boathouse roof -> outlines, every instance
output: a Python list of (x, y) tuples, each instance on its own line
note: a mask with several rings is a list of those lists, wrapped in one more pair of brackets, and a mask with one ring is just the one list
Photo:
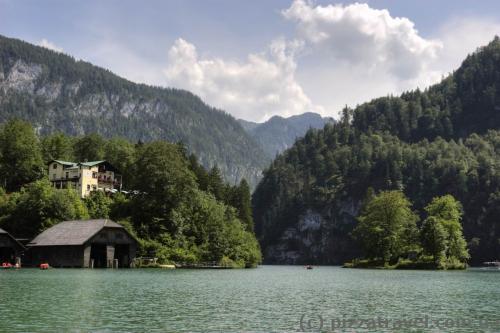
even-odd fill
[(16, 239), (10, 234), (6, 231), (0, 228), (0, 235), (3, 235), (8, 237), (9, 238), (22, 249), (25, 249), (25, 246), (23, 245)]
[(93, 220), (83, 220), (65, 221), (55, 225), (52, 227), (44, 231), (29, 243), (28, 246), (67, 246), (82, 245), (104, 228), (117, 228), (125, 230), (124, 227), (108, 219), (95, 219)]

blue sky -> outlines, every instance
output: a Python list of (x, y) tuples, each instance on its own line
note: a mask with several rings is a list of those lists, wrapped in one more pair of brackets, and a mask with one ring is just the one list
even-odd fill
[(223, 109), (239, 118), (261, 121), (273, 115), (289, 116), (310, 110), (334, 117), (344, 104), (352, 106), (372, 98), (432, 84), (458, 66), (465, 56), (500, 33), (500, 1), (370, 1), (363, 3), (327, 1), (287, 0), (229, 1), (225, 0), (127, 1), (34, 1), (0, 0), (0, 33), (64, 52), (106, 68), (133, 81), (164, 86), (173, 86), (193, 91), (210, 104)]

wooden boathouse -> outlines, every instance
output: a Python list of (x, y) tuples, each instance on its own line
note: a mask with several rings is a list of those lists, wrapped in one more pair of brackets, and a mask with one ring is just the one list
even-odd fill
[(44, 231), (28, 244), (34, 264), (48, 263), (51, 267), (74, 267), (93, 268), (130, 267), (136, 255), (137, 241), (124, 227), (108, 219), (64, 221)]
[(3, 229), (0, 229), (0, 264), (5, 263), (15, 264), (16, 263), (20, 263), (20, 259), (26, 248), (20, 243), (11, 235)]

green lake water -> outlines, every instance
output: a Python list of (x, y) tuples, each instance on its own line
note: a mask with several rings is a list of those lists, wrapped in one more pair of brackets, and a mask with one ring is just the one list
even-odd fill
[(43, 271), (36, 269), (6, 270), (0, 271), (0, 332), (296, 332), (300, 331), (349, 332), (500, 332), (500, 271), (471, 270), (451, 272), (429, 271), (396, 271), (344, 269), (337, 267), (317, 267), (311, 271), (299, 266), (263, 266), (256, 269), (240, 270), (171, 270), (149, 269), (110, 270), (54, 269)]

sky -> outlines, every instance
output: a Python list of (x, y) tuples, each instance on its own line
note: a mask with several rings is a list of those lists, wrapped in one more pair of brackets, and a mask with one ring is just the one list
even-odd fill
[(346, 2), (298, 0), (164, 0), (135, 1), (127, 0), (71, 0), (0, 0), (0, 34), (20, 39), (67, 54), (105, 68), (132, 81), (159, 86), (186, 89), (200, 96), (204, 101), (241, 119), (262, 122), (275, 115), (286, 117), (307, 112), (315, 112), (336, 118), (344, 106), (354, 107), (373, 98), (429, 86), (456, 69), (465, 57), (500, 34), (500, 0), (388, 1)]

